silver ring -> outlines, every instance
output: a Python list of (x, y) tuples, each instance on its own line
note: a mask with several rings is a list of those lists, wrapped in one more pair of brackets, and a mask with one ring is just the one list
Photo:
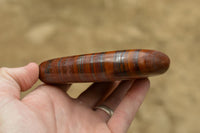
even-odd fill
[(113, 110), (108, 107), (104, 105), (98, 105), (100, 106), (96, 106), (94, 109), (96, 110), (99, 109), (103, 111), (109, 115), (111, 118), (113, 114)]

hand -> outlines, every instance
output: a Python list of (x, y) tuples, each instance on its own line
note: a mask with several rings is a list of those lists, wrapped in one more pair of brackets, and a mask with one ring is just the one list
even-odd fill
[(59, 86), (59, 87), (47, 85), (41, 85), (22, 99), (20, 99), (20, 92), (28, 90), (38, 79), (39, 71), (38, 65), (34, 63), (30, 63), (29, 65), (19, 68), (1, 68), (0, 71), (0, 132), (3, 133), (112, 133), (124, 133), (126, 132), (134, 117), (136, 112), (143, 101), (145, 95), (149, 87), (149, 80), (145, 79), (132, 81), (124, 81), (119, 84), (116, 89), (102, 104), (107, 106), (114, 110), (114, 114), (111, 118), (103, 111), (99, 109), (93, 111), (93, 108), (109, 87), (115, 83), (95, 83), (92, 85), (76, 99), (70, 98), (65, 92), (69, 87), (71, 85)]

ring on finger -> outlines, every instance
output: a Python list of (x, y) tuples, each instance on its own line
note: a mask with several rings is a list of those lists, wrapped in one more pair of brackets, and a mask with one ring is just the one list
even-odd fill
[(109, 117), (112, 117), (113, 113), (114, 113), (112, 109), (105, 105), (101, 105), (97, 106), (93, 109), (97, 110), (98, 109), (104, 111), (107, 115), (108, 113)]

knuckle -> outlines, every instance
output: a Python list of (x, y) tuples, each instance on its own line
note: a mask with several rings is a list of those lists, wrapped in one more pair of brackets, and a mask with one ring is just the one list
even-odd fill
[(5, 67), (1, 67), (0, 70), (0, 76), (2, 77), (6, 77), (6, 75), (8, 75), (7, 69), (9, 69)]
[(5, 71), (6, 67), (0, 67), (0, 73), (3, 73)]
[(116, 110), (115, 113), (118, 117), (122, 118), (127, 115), (127, 111), (126, 113), (125, 110)]
[(130, 92), (126, 94), (127, 99), (131, 100), (130, 101), (134, 100), (134, 104), (137, 104), (135, 105), (140, 106), (143, 102), (144, 100), (144, 96), (140, 95), (135, 95), (135, 93), (130, 93)]

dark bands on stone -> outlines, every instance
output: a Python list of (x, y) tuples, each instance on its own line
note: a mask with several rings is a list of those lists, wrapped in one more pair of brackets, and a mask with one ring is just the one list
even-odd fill
[(139, 60), (138, 59), (140, 51), (141, 50), (136, 50), (133, 56), (134, 56), (133, 59), (134, 59), (133, 63), (135, 64), (135, 71), (137, 74), (141, 74), (141, 73), (138, 62)]
[(157, 75), (163, 73), (168, 69), (170, 62), (168, 56), (158, 51), (150, 50), (146, 50), (134, 49), (132, 50), (128, 50), (114, 51), (97, 53), (81, 55), (77, 56), (73, 56), (58, 58), (52, 60), (46, 61), (40, 64), (40, 73), (39, 77), (43, 82), (53, 84), (64, 84), (76, 82), (105, 82), (119, 80), (128, 80), (138, 78), (142, 78), (150, 76)]
[(51, 73), (50, 68), (51, 70), (51, 64), (52, 60), (48, 60), (50, 61), (47, 61), (47, 66), (45, 70), (46, 75), (47, 74), (50, 74)]

